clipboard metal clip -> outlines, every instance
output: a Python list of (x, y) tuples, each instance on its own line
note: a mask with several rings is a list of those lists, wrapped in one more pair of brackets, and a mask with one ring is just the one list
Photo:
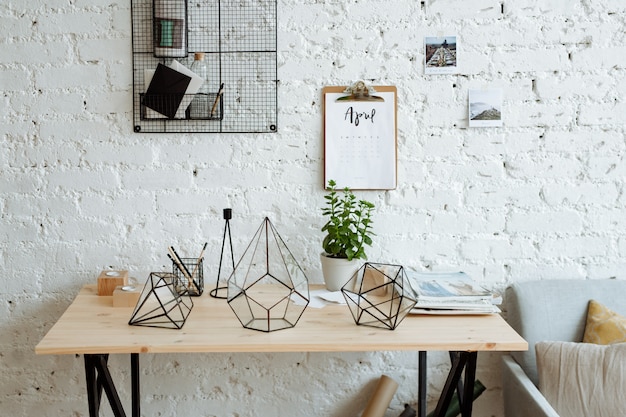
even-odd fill
[(368, 86), (362, 81), (358, 81), (351, 86), (345, 87), (347, 88), (343, 92), (350, 95), (340, 97), (335, 101), (371, 101), (384, 102), (384, 98), (380, 97), (381, 96), (370, 95), (370, 93), (377, 93), (372, 86)]

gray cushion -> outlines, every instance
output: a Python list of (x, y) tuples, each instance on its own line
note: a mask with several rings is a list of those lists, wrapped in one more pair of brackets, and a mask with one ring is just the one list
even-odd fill
[(624, 388), (626, 384), (626, 342), (609, 345), (599, 345), (587, 343), (561, 342), (538, 342), (536, 346), (540, 391), (561, 417), (609, 417), (626, 416), (626, 402), (624, 402)]
[(563, 280), (559, 279), (521, 282), (514, 283), (506, 290), (504, 298), (507, 322), (530, 344), (527, 352), (512, 352), (512, 355), (525, 371), (531, 380), (537, 385), (538, 381), (535, 350), (534, 345), (540, 341), (558, 341), (581, 342), (583, 337), (588, 303), (590, 299), (594, 299), (620, 314), (626, 314), (626, 280), (604, 280)]

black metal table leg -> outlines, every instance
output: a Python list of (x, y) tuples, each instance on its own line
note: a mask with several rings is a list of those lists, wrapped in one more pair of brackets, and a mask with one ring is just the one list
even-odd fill
[(132, 395), (132, 417), (140, 417), (140, 387), (139, 364), (139, 353), (131, 353), (131, 373)]
[[(444, 417), (448, 409), (455, 390), (459, 390), (459, 399), (463, 417), (470, 417), (472, 412), (473, 393), (473, 389), (475, 381), (475, 372), (476, 368), (477, 352), (454, 352), (450, 354), (452, 365), (434, 413), (434, 417)], [(465, 376), (464, 387), (461, 381), (461, 377), (465, 370)]]
[(464, 367), (466, 358), (462, 355), (454, 355), (452, 358), (452, 364), (447, 379), (434, 412), (434, 417), (445, 417), (445, 414), (450, 404), (451, 400)]
[[(84, 361), (86, 378), (86, 382), (88, 401), (89, 417), (98, 417), (99, 411), (99, 407), (101, 399), (102, 387), (98, 382), (97, 377), (96, 367), (95, 363), (96, 359), (94, 355), (84, 355)], [(106, 361), (109, 358), (105, 358)]]
[[(459, 404), (463, 404), (464, 393), (463, 380), (464, 379), (460, 378), (459, 379), (456, 386), (456, 391), (458, 396)], [(454, 359), (461, 353), (454, 351), (450, 351), (449, 354), (451, 364), (452, 363), (456, 360)]]
[[(89, 417), (98, 417), (102, 394), (103, 389), (106, 394), (115, 417), (126, 417), (123, 407), (112, 378), (108, 368), (108, 354), (85, 354), (84, 356), (89, 412)], [(137, 354), (131, 354), (131, 364), (133, 392), (133, 417), (139, 417), (139, 386), (138, 357), (132, 357)]]
[(465, 367), (465, 386), (463, 396), (459, 391), (459, 398), (462, 398), (461, 405), (461, 413), (462, 417), (471, 417), (473, 404), (473, 395), (475, 380), (475, 376), (477, 364), (477, 352), (466, 352), (467, 360)]
[(97, 356), (95, 364), (98, 375), (97, 377), (98, 381), (98, 385), (104, 389), (115, 417), (126, 417), (123, 407), (107, 365), (107, 360), (103, 357), (109, 355), (95, 355)]
[(418, 351), (418, 402), (417, 417), (426, 417), (427, 403), (427, 351)]

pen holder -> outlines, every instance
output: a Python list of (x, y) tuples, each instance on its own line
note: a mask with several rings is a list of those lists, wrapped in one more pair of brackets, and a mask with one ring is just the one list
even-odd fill
[(204, 288), (203, 267), (203, 259), (198, 260), (197, 258), (181, 258), (183, 269), (174, 261), (172, 265), (172, 271), (174, 275), (174, 287), (179, 294), (183, 294), (191, 296), (200, 296), (203, 292)]

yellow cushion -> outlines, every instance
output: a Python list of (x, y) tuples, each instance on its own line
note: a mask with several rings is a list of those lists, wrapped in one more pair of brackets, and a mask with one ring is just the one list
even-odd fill
[(626, 318), (604, 306), (595, 300), (591, 300), (589, 303), (586, 324), (584, 333), (583, 342), (604, 345), (626, 342)]

